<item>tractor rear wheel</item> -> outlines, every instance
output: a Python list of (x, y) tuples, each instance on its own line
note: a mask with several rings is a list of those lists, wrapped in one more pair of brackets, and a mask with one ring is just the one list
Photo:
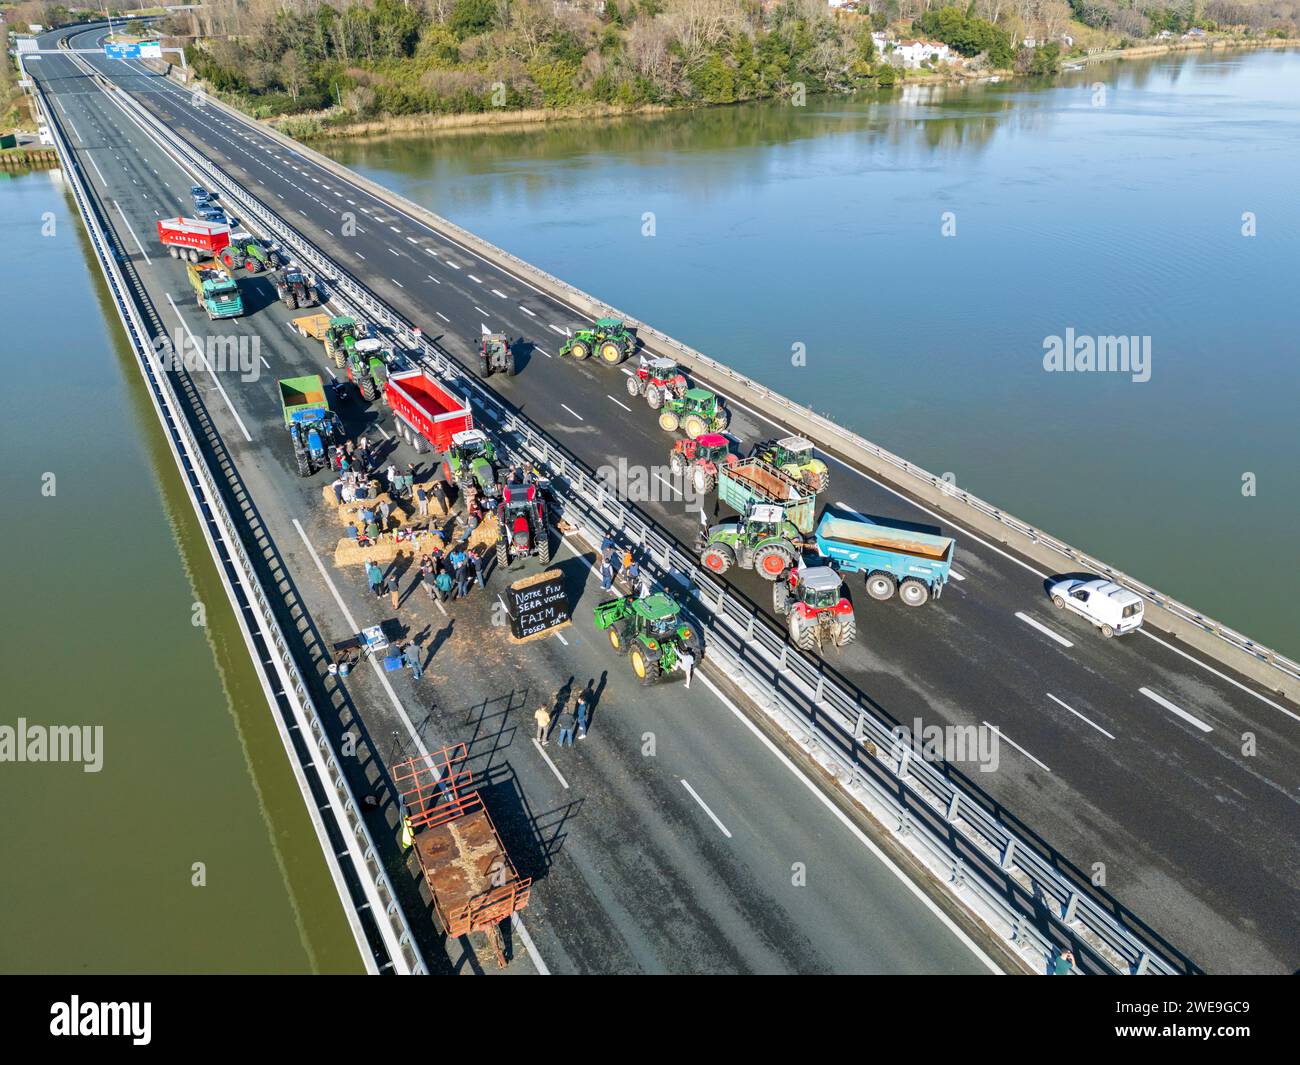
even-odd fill
[(825, 492), (829, 484), (829, 474), (827, 470), (823, 469), (814, 469), (805, 472), (805, 480), (815, 494)]
[(653, 410), (659, 410), (663, 405), (665, 400), (664, 391), (657, 386), (649, 386), (646, 391), (646, 400), (649, 407)]
[(604, 340), (599, 347), (599, 353), (602, 360), (609, 365), (616, 365), (622, 362), (625, 357), (625, 351), (621, 344), (613, 340)]
[(702, 565), (713, 574), (722, 575), (729, 569), (735, 560), (732, 551), (727, 546), (720, 544), (707, 545), (702, 551), (700, 558)]
[(671, 411), (664, 411), (659, 416), (658, 421), (661, 428), (667, 432), (672, 432), (676, 431), (680, 424), (680, 420), (677, 414)]
[(508, 351), (505, 357), (504, 373), (509, 377), (515, 376), (517, 370), (514, 353), (513, 351)]
[(509, 551), (508, 542), (506, 536), (499, 534), (496, 544), (496, 557), (498, 567), (503, 569), (509, 565)]
[(367, 373), (362, 376), (360, 384), (358, 386), (361, 395), (366, 402), (373, 402), (376, 398), (378, 393), (377, 387), (371, 374)]
[(634, 672), (643, 685), (651, 685), (657, 682), (661, 676), (659, 661), (649, 659), (643, 648), (638, 646), (633, 648), (631, 652), (631, 663)]
[(635, 375), (628, 375), (625, 380), (625, 386), (628, 393), (631, 397), (636, 397), (641, 394), (642, 382), (640, 378)]
[(312, 474), (310, 457), (304, 449), (296, 449), (295, 453), (298, 475), (304, 478), (308, 477)]
[(800, 617), (796, 612), (789, 615), (788, 624), (791, 641), (802, 650), (815, 651), (817, 647), (817, 625), (816, 621)]
[(714, 421), (714, 427), (713, 431), (720, 433), (725, 432), (729, 426), (731, 417), (729, 409), (719, 405)]
[(843, 647), (853, 642), (856, 638), (856, 618), (851, 614), (842, 619), (833, 629), (833, 640), (836, 646)]
[(548, 565), (550, 560), (550, 547), (548, 533), (546, 527), (544, 526), (534, 529), (536, 543), (536, 555), (540, 563), (544, 566)]
[(705, 495), (714, 487), (715, 479), (714, 475), (708, 470), (702, 467), (698, 466), (693, 470), (692, 479), (696, 492), (700, 495)]
[(295, 310), (299, 308), (299, 299), (296, 293), (291, 293), (288, 298), (287, 302), (290, 309)]
[(492, 370), (488, 356), (481, 354), (478, 361), (478, 368), (479, 376), (483, 378), (487, 378), (491, 376)]
[(689, 439), (694, 439), (706, 432), (708, 427), (702, 417), (698, 415), (692, 414), (683, 419), (682, 427)]
[(590, 354), (590, 349), (585, 341), (578, 340), (574, 340), (570, 346), (569, 354), (576, 360), (585, 360)]
[(924, 582), (914, 578), (908, 578), (903, 581), (899, 587), (899, 594), (903, 603), (911, 607), (918, 607), (924, 605), (930, 597), (930, 590)]
[(785, 616), (790, 609), (791, 592), (785, 582), (779, 581), (773, 584), (773, 606), (775, 613), (779, 616)]
[(764, 579), (772, 581), (778, 580), (793, 562), (792, 554), (788, 548), (783, 545), (773, 544), (760, 548), (755, 552), (754, 561), (754, 569)]
[(877, 572), (869, 575), (866, 580), (866, 588), (869, 595), (878, 601), (886, 601), (893, 597), (896, 590), (896, 584), (894, 578), (889, 573)]
[(628, 651), (628, 634), (625, 622), (615, 622), (607, 631), (608, 638), (611, 646), (618, 655), (625, 655)]

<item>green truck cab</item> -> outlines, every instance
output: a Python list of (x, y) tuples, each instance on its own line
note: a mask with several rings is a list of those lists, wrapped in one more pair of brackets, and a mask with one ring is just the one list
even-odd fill
[(700, 662), (704, 649), (702, 637), (694, 625), (682, 618), (679, 603), (666, 593), (655, 593), (643, 598), (627, 596), (605, 601), (596, 605), (593, 612), (594, 625), (607, 633), (610, 644), (618, 654), (629, 656), (633, 671), (642, 684), (653, 684), (680, 667), (682, 653), (689, 650), (696, 664)]
[(215, 261), (209, 261), (187, 264), (187, 276), (195, 293), (197, 306), (206, 312), (211, 320), (243, 316), (244, 311), (241, 294), (237, 283), (229, 273)]

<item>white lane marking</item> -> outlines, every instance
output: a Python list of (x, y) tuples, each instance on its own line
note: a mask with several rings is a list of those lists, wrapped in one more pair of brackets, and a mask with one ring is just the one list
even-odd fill
[(408, 236), (405, 238), (408, 242), (414, 245), (419, 245), (415, 238)]
[(362, 253), (358, 252), (355, 252), (356, 257), (363, 260), (365, 259), (365, 257)]
[(82, 139), (74, 124), (70, 118), (68, 118), (68, 123), (71, 128), (76, 135), (78, 140), (82, 140)]
[(1022, 612), (1016, 612), (1015, 616), (1027, 624), (1051, 638), (1064, 647), (1069, 648), (1073, 646), (1072, 642), (1056, 633), (1033, 618)]
[(189, 336), (195, 351), (202, 354), (203, 363), (216, 386), (223, 397), (233, 417), (246, 440), (251, 443), (252, 438), (208, 360), (205, 350), (199, 343), (181, 315), (170, 294), (165, 294), (165, 297), (175, 313), (182, 327)]
[(519, 309), (531, 317), (536, 317), (535, 313), (523, 305), (519, 305)]
[(697, 803), (705, 812), (718, 828), (728, 839), (732, 838), (732, 834), (685, 779), (681, 779), (680, 782)]
[(582, 416), (578, 414), (565, 404), (561, 404), (562, 408), (566, 410), (580, 421), (586, 421)]
[(446, 322), (450, 323), (450, 319), (445, 315), (440, 312), (434, 312)]
[(446, 265), (455, 270), (459, 270), (462, 268), (449, 260), (446, 261)]
[[(293, 518), (292, 522), (331, 593), (351, 632), (358, 633), (362, 630), (349, 610), (298, 519)], [(374, 656), (370, 654), (367, 658), (411, 739), (421, 754), (427, 756), (429, 752), (384, 673), (381, 665)]]
[(435, 283), (440, 284), (442, 283), (437, 278), (432, 275), (427, 275), (428, 279)]
[(476, 306), (473, 308), (481, 315), (488, 318), (490, 313)]
[(949, 575), (954, 579), (960, 582), (966, 579), (963, 575), (954, 570), (950, 568)]
[(995, 726), (984, 720), (983, 724), (994, 732), (999, 738), (1009, 744), (1047, 772), (1051, 772), (1050, 768), (1022, 747), (1010, 739)]
[(268, 361), (264, 357), (259, 355), (259, 359), (268, 370), (270, 369), (270, 365)]
[(1207, 734), (1213, 731), (1212, 727), (1163, 697), (1145, 687), (1140, 687), (1139, 692), (1161, 706), (1183, 719)]
[(538, 345), (534, 344), (533, 346), (534, 350), (541, 352), (544, 355), (549, 358), (551, 357), (550, 353), (543, 349)]
[(390, 225), (389, 227), (392, 232), (400, 234), (400, 230), (398, 227)]
[(567, 335), (565, 331), (552, 324), (548, 324), (548, 328), (554, 331), (558, 334), (562, 336), (566, 336)]
[(557, 631), (554, 635), (563, 645), (568, 646), (568, 642), (561, 633)]
[(611, 395), (607, 394), (607, 398), (612, 402), (619, 406), (626, 411), (631, 412), (631, 408), (622, 403), (622, 402)]
[(1300, 722), (1300, 715), (1257, 692), (1231, 677), (1217, 670), (1184, 651), (1153, 635), (1144, 628), (1140, 628), (1139, 633), (1205, 669), (1216, 676), (1230, 683), (1249, 695), (1280, 711), (1294, 720)]
[(495, 295), (504, 299), (509, 297), (506, 294), (497, 289), (493, 288), (494, 289), (489, 290)]
[(387, 248), (390, 254), (400, 257), (400, 253), (395, 250), (391, 248)]
[(437, 257), (437, 252), (430, 248), (426, 247), (423, 250), (432, 256)]
[(107, 183), (102, 172), (95, 161), (93, 156), (87, 155), (87, 158), (93, 167), (101, 182), (106, 187)]
[(395, 279), (390, 278), (393, 284), (400, 288), (405, 288), (402, 284)]
[(350, 205), (356, 205), (355, 201), (351, 199), (347, 199), (346, 202)]
[(304, 217), (308, 217), (305, 211), (298, 209), (298, 213), (300, 213)]
[(672, 492), (678, 496), (682, 495), (681, 491), (659, 473), (657, 472), (653, 475), (669, 488)]
[(1115, 736), (1092, 721), (1049, 692), (1045, 693), (1047, 697), (1104, 735), (1109, 739), (1115, 739)]
[(130, 224), (124, 212), (117, 201), (113, 201), (115, 206), (122, 218), (123, 222), (130, 233), (146, 263), (152, 265), (151, 260), (133, 228)]
[(534, 735), (532, 742), (535, 748), (544, 760), (559, 781), (562, 787), (567, 790), (569, 789), (569, 784), (548, 755)]
[(482, 280), (471, 273), (468, 273), (467, 276), (469, 279), (477, 283), (482, 284)]

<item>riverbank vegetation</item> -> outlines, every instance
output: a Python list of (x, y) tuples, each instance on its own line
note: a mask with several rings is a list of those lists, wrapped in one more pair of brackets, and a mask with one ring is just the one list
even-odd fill
[[(425, 116), (481, 116), (486, 123), (550, 114), (598, 114), (809, 95), (891, 85), (906, 77), (979, 76), (995, 72), (1053, 75), (1064, 58), (1153, 36), (1234, 27), (1244, 34), (1293, 29), (1300, 0), (1103, 0), (973, 0), (960, 6), (938, 0), (859, 0), (855, 10), (832, 10), (824, 0), (210, 0), (199, 8), (173, 14), (163, 26), (190, 41), (187, 59), (209, 88), (258, 117), (283, 119), (285, 132), (308, 137), (338, 128)], [(882, 32), (891, 40), (915, 36), (949, 45), (954, 60), (907, 70), (890, 44), (881, 50)]]

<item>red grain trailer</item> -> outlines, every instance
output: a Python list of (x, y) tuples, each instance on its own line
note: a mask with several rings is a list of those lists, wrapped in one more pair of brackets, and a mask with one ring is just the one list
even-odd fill
[(384, 398), (394, 415), (396, 435), (422, 454), (432, 448), (439, 452), (446, 451), (454, 434), (473, 427), (471, 408), (468, 402), (446, 388), (429, 372), (417, 369), (392, 374), (385, 383)]
[(414, 757), (391, 767), (391, 777), (399, 796), (404, 843), (412, 844), (443, 933), (456, 939), (480, 931), (488, 937), (500, 967), (506, 964), (501, 923), (528, 904), (532, 879), (519, 876), (473, 782), (473, 773), (464, 767), (468, 750), (463, 743), (426, 755)]
[(159, 219), (157, 223), (158, 238), (173, 258), (184, 258), (191, 262), (197, 262), (203, 259), (213, 259), (230, 244), (230, 230), (228, 225), (181, 217), (169, 219)]

